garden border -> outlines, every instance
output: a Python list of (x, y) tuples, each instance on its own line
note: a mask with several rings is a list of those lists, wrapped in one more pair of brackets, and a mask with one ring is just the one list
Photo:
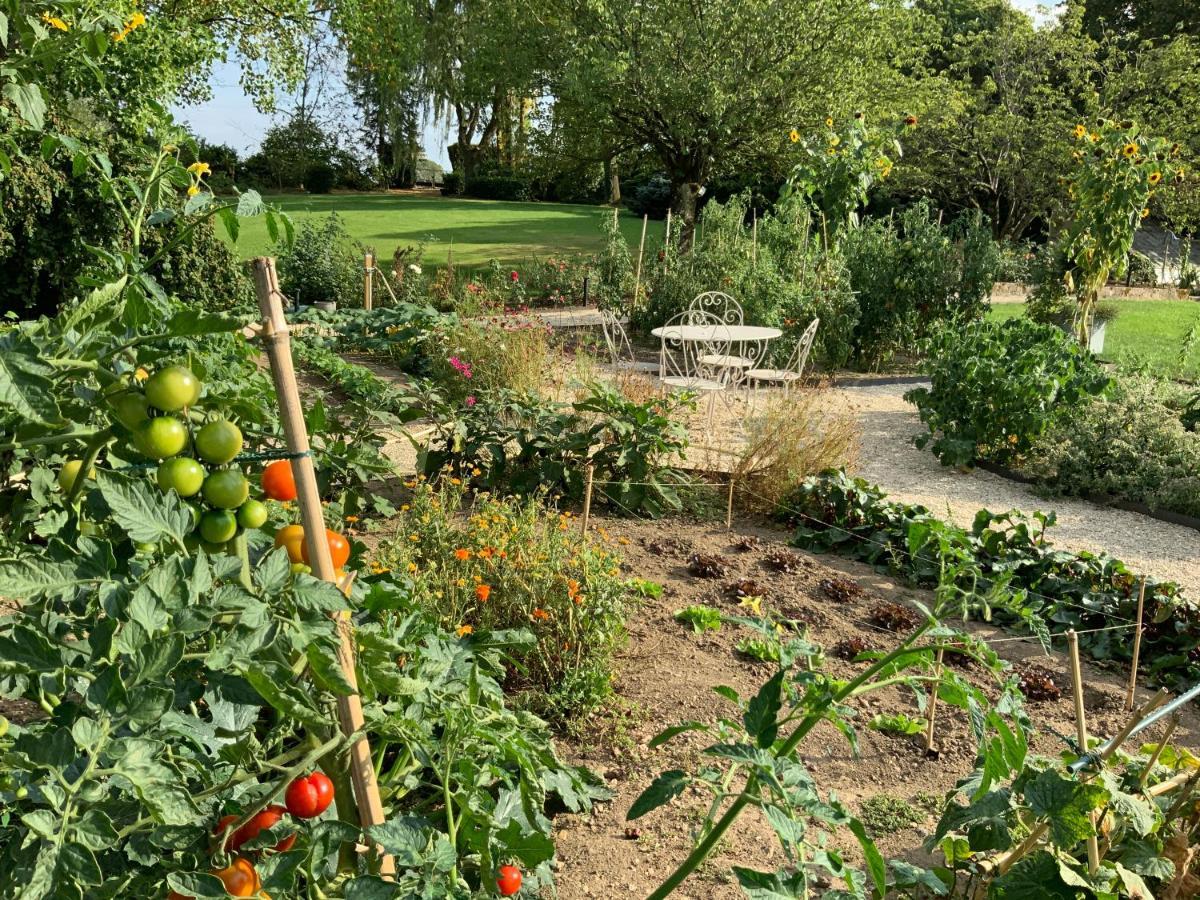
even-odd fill
[[(1076, 496), (1101, 507), (1112, 508), (1135, 513), (1168, 523), (1200, 531), (1200, 518), (1167, 510), (1154, 510), (1146, 504), (1134, 501), (1122, 500), (1113, 496), (1088, 492)], [(1026, 485), (1037, 486), (1043, 483), (1035, 478), (997, 463), (977, 459), (974, 466), (997, 476)]]

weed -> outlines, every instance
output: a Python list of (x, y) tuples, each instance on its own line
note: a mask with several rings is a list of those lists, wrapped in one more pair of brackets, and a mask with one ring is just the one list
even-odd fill
[(926, 817), (925, 813), (905, 800), (885, 794), (878, 794), (863, 801), (860, 807), (859, 818), (869, 831), (875, 834), (891, 834), (924, 821)]
[(868, 724), (871, 729), (886, 733), (905, 735), (915, 735), (921, 733), (926, 728), (926, 721), (918, 717), (910, 717), (901, 713), (891, 715), (880, 714), (873, 717)]
[(722, 617), (720, 611), (714, 608), (702, 605), (692, 605), (674, 612), (674, 616), (676, 620), (690, 624), (695, 634), (699, 634), (708, 631), (719, 631), (722, 623)]

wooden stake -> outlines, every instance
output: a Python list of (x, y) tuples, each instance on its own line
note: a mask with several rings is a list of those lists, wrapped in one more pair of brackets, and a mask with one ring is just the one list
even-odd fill
[(1177, 713), (1170, 719), (1167, 727), (1141, 774), (1139, 781), (1139, 785), (1144, 787), (1164, 748), (1169, 742), (1180, 722), (1180, 717)]
[(757, 259), (757, 221), (756, 208), (752, 212), (752, 266), (756, 267)]
[(373, 309), (373, 288), (374, 266), (374, 254), (367, 252), (364, 258), (364, 308), (369, 311)]
[[(1083, 692), (1078, 636), (1073, 629), (1067, 632), (1073, 688), (1077, 735), (1080, 753), (1088, 753), (1088, 739)], [(1097, 836), (1093, 834), (1087, 841), (1089, 872), (1095, 875), (1099, 865), (1099, 852)], [(1094, 813), (1090, 817), (1094, 827), (1096, 818)]]
[(732, 474), (731, 474), (728, 486), (727, 506), (726, 515), (726, 525), (727, 531), (731, 530), (734, 498), (735, 480)]
[(585, 471), (585, 490), (583, 503), (582, 524), (581, 533), (586, 536), (589, 527), (590, 513), (593, 489), (594, 469), (594, 465), (588, 464)]
[(1140, 586), (1137, 610), (1133, 652), (1131, 670), (1124, 708), (1127, 712), (1133, 709), (1135, 696), (1142, 634), (1143, 612), (1147, 578), (1143, 577)]
[(668, 208), (666, 216), (666, 220), (664, 241), (663, 264), (665, 273), (667, 265), (667, 260), (669, 256), (671, 236), (672, 210)]
[(938, 694), (943, 669), (944, 653), (944, 645), (939, 645), (937, 650), (935, 666), (936, 681), (930, 695), (927, 712), (927, 722), (925, 738), (925, 751), (926, 755), (933, 754), (935, 726), (935, 720), (937, 708)]
[[(293, 366), (288, 328), (283, 312), (274, 259), (261, 256), (253, 261), (255, 287), (263, 323), (263, 337), (280, 406), (280, 415), (289, 451), (297, 455), (290, 460), (296, 485), (302, 524), (314, 574), (323, 580), (336, 584), (335, 572), (325, 535), (325, 525), (303, 412)], [(384, 816), (368, 740), (364, 737), (352, 744), (349, 751), (354, 792), (361, 824), (365, 827), (384, 823)], [(353, 640), (347, 617), (337, 616), (339, 637), (338, 660), (347, 681), (357, 690)], [(354, 693), (337, 699), (339, 718), (342, 730), (347, 735), (360, 731), (364, 724), (360, 697)], [(388, 878), (395, 874), (394, 859), (377, 846), (380, 862), (380, 874)]]
[(642, 271), (644, 247), (648, 221), (648, 214), (644, 214), (635, 275), (635, 284), (631, 309), (636, 308), (640, 290), (640, 280)]

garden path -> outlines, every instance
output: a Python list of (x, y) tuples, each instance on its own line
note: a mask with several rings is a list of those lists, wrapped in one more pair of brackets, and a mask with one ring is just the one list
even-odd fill
[(1104, 507), (1076, 498), (1039, 497), (1031, 487), (982, 470), (963, 471), (941, 465), (931, 452), (916, 449), (912, 439), (924, 430), (915, 408), (902, 399), (911, 384), (869, 384), (836, 386), (829, 393), (829, 401), (854, 411), (861, 425), (861, 450), (853, 472), (878, 485), (894, 498), (927, 506), (934, 514), (946, 516), (961, 526), (969, 527), (978, 509), (1057, 512), (1058, 523), (1049, 533), (1055, 545), (1078, 551), (1106, 552), (1141, 572), (1178, 582), (1190, 596), (1200, 598), (1200, 532), (1135, 513)]

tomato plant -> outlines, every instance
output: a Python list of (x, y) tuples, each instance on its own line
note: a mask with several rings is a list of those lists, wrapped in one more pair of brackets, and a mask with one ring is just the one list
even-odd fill
[(226, 509), (236, 509), (247, 501), (249, 494), (249, 484), (243, 473), (237, 469), (223, 469), (212, 473), (205, 478), (202, 489), (202, 494), (206, 502), (215, 507)]
[(252, 499), (247, 501), (238, 509), (237, 516), (238, 523), (242, 528), (253, 529), (261, 528), (268, 520), (269, 512), (265, 504), (257, 500)]
[(193, 459), (185, 457), (177, 457), (165, 461), (158, 467), (156, 477), (159, 486), (165, 491), (173, 490), (182, 497), (187, 498), (199, 493), (206, 476), (204, 468)]
[(199, 398), (202, 388), (200, 383), (191, 370), (184, 366), (174, 365), (162, 369), (149, 378), (145, 387), (146, 399), (150, 405), (164, 412), (176, 412), (194, 404)]
[(295, 779), (288, 786), (285, 795), (288, 812), (298, 818), (306, 819), (318, 817), (327, 809), (334, 799), (335, 791), (332, 781), (320, 771)]
[(134, 433), (135, 445), (147, 457), (157, 460), (169, 458), (183, 451), (188, 442), (188, 434), (186, 428), (180, 420), (170, 416), (163, 416), (146, 420), (138, 426)]
[(223, 465), (233, 460), (243, 448), (243, 436), (241, 430), (234, 424), (226, 420), (218, 420), (204, 424), (195, 434), (195, 449), (200, 458), (206, 462), (216, 465)]

